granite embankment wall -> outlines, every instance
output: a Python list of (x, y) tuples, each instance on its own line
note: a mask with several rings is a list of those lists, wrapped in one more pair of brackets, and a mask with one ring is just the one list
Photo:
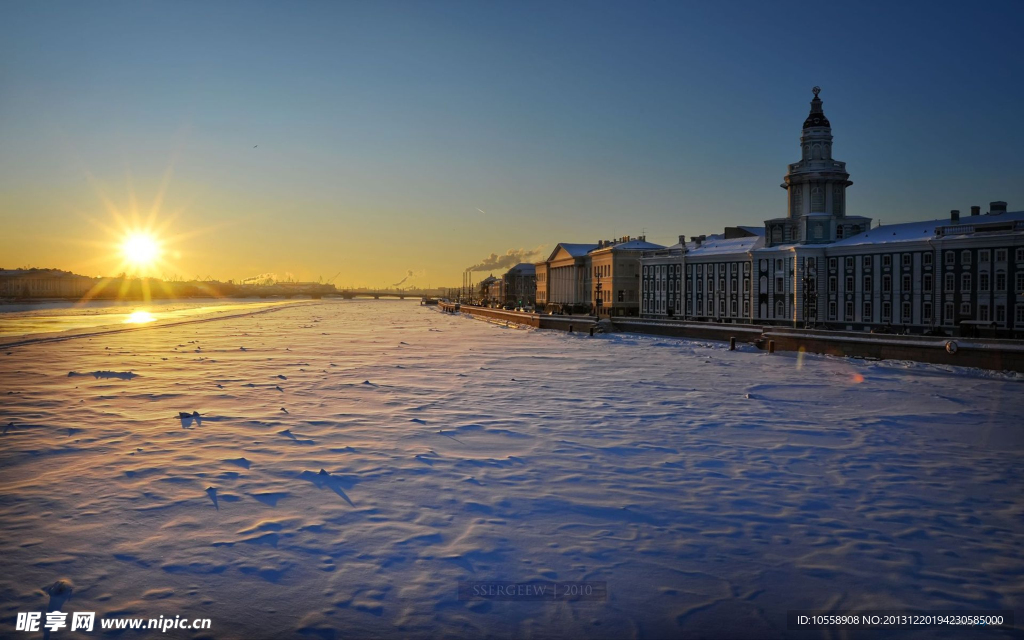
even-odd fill
[[(848, 357), (908, 360), (946, 365), (975, 367), (994, 370), (1024, 372), (1024, 342), (1008, 340), (972, 339), (952, 337), (905, 336), (797, 329), (782, 327), (742, 324), (699, 323), (631, 318), (612, 319), (617, 331), (696, 339), (728, 341), (732, 338), (767, 350), (770, 340), (777, 351), (799, 351)], [(521, 324), (544, 329), (570, 330), (585, 333), (597, 323), (594, 318), (583, 316), (553, 316), (465, 306), (460, 309), (462, 313)], [(442, 310), (452, 311), (454, 306), (441, 304)]]

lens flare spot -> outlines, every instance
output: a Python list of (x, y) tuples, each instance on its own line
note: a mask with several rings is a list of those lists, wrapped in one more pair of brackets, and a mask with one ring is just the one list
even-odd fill
[(852, 376), (852, 382), (855, 384), (859, 384), (864, 382), (864, 376), (859, 373), (854, 373)]

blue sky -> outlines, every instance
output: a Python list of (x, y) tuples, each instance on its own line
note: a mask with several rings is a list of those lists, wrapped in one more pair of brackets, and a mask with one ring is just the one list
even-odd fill
[(122, 211), (151, 205), (169, 166), (174, 170), (159, 215), (174, 218), (169, 234), (204, 229), (181, 246), (181, 273), (229, 278), (271, 271), (310, 277), (343, 269), (352, 282), (393, 282), (412, 269), (423, 284), (458, 283), (460, 270), (493, 252), (647, 232), (649, 240), (669, 242), (678, 234), (714, 233), (727, 224), (756, 224), (786, 212), (781, 184), (787, 163), (799, 160), (797, 138), (816, 84), (835, 136), (834, 154), (851, 172), (848, 212), (893, 222), (936, 217), (1001, 198), (1024, 210), (1024, 56), (1020, 52), (1024, 3), (861, 3), (817, 5), (802, 3), (391, 2), (355, 3), (5, 3), (0, 13), (0, 219), (10, 231), (0, 242), (3, 265), (78, 267), (89, 261), (84, 248), (64, 240), (99, 232), (83, 220), (107, 216), (98, 191)]

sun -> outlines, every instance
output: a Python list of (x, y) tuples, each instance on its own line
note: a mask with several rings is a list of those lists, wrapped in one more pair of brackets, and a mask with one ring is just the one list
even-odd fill
[(136, 270), (147, 270), (156, 264), (160, 257), (161, 251), (160, 243), (152, 234), (144, 232), (129, 232), (122, 241), (121, 250), (125, 263)]

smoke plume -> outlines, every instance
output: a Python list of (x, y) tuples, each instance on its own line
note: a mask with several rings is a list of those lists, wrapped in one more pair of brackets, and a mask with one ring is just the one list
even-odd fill
[(530, 262), (532, 258), (536, 258), (540, 254), (542, 247), (538, 247), (531, 250), (523, 249), (509, 249), (505, 254), (501, 255), (494, 253), (477, 264), (467, 268), (466, 271), (491, 271), (510, 268), (522, 262)]

